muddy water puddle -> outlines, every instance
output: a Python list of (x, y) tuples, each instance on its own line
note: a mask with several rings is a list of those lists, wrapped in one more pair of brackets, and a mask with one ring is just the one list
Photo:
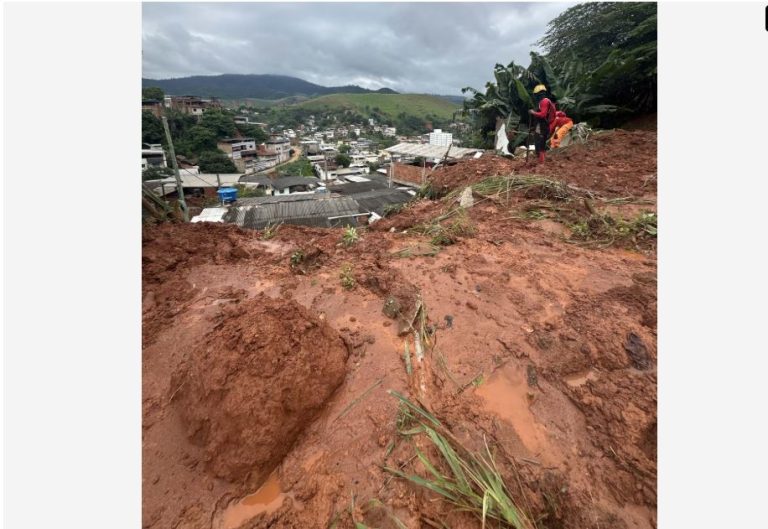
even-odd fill
[(492, 375), (486, 383), (479, 386), (476, 392), (484, 401), (486, 409), (511, 424), (526, 449), (534, 455), (539, 455), (550, 447), (545, 429), (535, 418), (530, 408), (531, 397), (533, 394), (527, 383), (526, 377), (523, 370), (505, 366)]
[(265, 513), (269, 514), (274, 512), (281, 507), (286, 495), (281, 488), (277, 473), (272, 473), (267, 480), (256, 492), (230, 504), (219, 518), (218, 529), (234, 529), (238, 527), (248, 520), (260, 514)]
[(582, 386), (589, 381), (597, 380), (597, 375), (594, 371), (590, 370), (580, 372), (576, 373), (564, 377), (563, 379), (567, 385), (574, 388)]

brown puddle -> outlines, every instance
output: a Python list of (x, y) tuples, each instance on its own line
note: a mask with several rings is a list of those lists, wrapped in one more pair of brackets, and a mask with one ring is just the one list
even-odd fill
[(256, 492), (245, 497), (240, 500), (229, 505), (220, 517), (220, 521), (218, 525), (219, 529), (233, 529), (238, 527), (248, 520), (262, 513), (270, 513), (274, 512), (281, 506), (286, 495), (281, 489), (279, 480), (276, 472), (273, 472), (262, 486)]
[(530, 409), (529, 390), (525, 376), (522, 372), (505, 366), (492, 375), (488, 382), (479, 386), (476, 393), (483, 398), (487, 410), (497, 415), (511, 424), (525, 447), (532, 453), (537, 455), (544, 451), (548, 445), (547, 437), (541, 426), (536, 420)]
[(568, 386), (573, 387), (578, 387), (584, 385), (588, 381), (594, 380), (598, 377), (591, 369), (586, 371), (577, 373), (564, 377), (564, 380)]

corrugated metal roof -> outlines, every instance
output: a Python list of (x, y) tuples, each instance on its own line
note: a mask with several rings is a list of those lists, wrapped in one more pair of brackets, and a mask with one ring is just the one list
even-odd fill
[(376, 190), (388, 188), (388, 183), (377, 180), (370, 180), (362, 182), (354, 182), (336, 185), (328, 185), (327, 189), (332, 192), (344, 195), (351, 195), (357, 193), (361, 193)]
[(254, 183), (265, 186), (272, 186), (272, 179), (266, 176), (261, 176), (250, 174), (248, 175), (242, 176), (239, 180), (240, 183)]
[(415, 197), (404, 190), (382, 189), (352, 195), (352, 197), (359, 205), (361, 211), (368, 212), (374, 212), (379, 215), (383, 215), (387, 206), (407, 203)]
[(200, 214), (189, 220), (193, 223), (202, 222), (217, 222), (219, 223), (224, 222), (223, 219), (224, 215), (228, 212), (228, 208), (204, 208)]
[(317, 195), (306, 195), (308, 199), (291, 201), (285, 200), (259, 203), (236, 207), (231, 207), (224, 217), (225, 222), (234, 223), (245, 228), (262, 229), (268, 225), (283, 222), (283, 223), (321, 227), (331, 227), (357, 224), (353, 215), (360, 213), (360, 208), (357, 202), (349, 197), (324, 197)]
[[(406, 143), (399, 143), (399, 144), (383, 149), (387, 152), (394, 154), (409, 156), (421, 156), (427, 158), (443, 158), (449, 147), (443, 146), (438, 146), (426, 144)], [(448, 156), (449, 159), (461, 158), (465, 156), (479, 151), (479, 149), (465, 148), (451, 146)]]
[(320, 180), (315, 177), (290, 176), (273, 180), (271, 184), (275, 189), (282, 189), (294, 186), (301, 185), (317, 185)]

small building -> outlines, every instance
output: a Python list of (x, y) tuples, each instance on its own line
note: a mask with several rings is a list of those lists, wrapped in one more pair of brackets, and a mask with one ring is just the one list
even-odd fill
[(442, 129), (434, 129), (434, 131), (428, 134), (428, 141), (429, 145), (442, 146), (446, 147), (452, 144), (452, 134), (443, 132)]
[(277, 154), (272, 154), (267, 151), (266, 146), (262, 144), (257, 147), (257, 155), (258, 157), (255, 163), (254, 163), (250, 172), (256, 172), (256, 173), (264, 171), (274, 167), (279, 163)]
[(141, 153), (142, 161), (142, 171), (147, 169), (150, 167), (167, 167), (167, 161), (165, 152), (160, 145), (147, 145), (145, 144), (142, 149)]
[(305, 155), (317, 155), (320, 151), (320, 143), (316, 140), (301, 140), (300, 144)]
[(197, 116), (201, 116), (206, 111), (212, 109), (220, 109), (222, 106), (217, 98), (205, 99), (195, 96), (186, 95), (184, 96), (165, 96), (165, 102), (166, 106), (183, 113)]
[(263, 229), (268, 226), (280, 223), (318, 227), (332, 227), (355, 226), (367, 220), (369, 214), (361, 213), (358, 203), (352, 197), (334, 196), (313, 193), (311, 194), (238, 199), (222, 218), (225, 223), (232, 223), (244, 228), (257, 229)]
[(275, 196), (286, 195), (297, 193), (302, 193), (313, 192), (319, 185), (320, 180), (314, 177), (292, 176), (274, 179), (272, 182), (273, 194)]
[(288, 161), (290, 157), (291, 144), (288, 138), (278, 135), (271, 135), (269, 139), (262, 145), (264, 146), (263, 151), (265, 155), (277, 155), (277, 163), (282, 163)]
[(142, 112), (147, 111), (151, 113), (158, 118), (161, 118), (163, 114), (163, 102), (159, 100), (153, 99), (142, 99)]
[(217, 146), (218, 148), (228, 154), (230, 158), (235, 159), (240, 158), (242, 151), (256, 151), (256, 141), (252, 138), (226, 138), (218, 141)]

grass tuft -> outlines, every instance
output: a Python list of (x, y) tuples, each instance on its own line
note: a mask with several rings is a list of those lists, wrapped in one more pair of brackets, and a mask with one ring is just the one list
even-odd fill
[(349, 247), (355, 244), (359, 241), (359, 235), (355, 227), (349, 227), (345, 228), (342, 237), (342, 244), (347, 247)]
[(352, 267), (350, 264), (344, 264), (339, 275), (341, 282), (342, 287), (347, 290), (351, 290), (355, 288), (357, 284), (356, 280), (353, 274)]
[(484, 439), (484, 453), (471, 453), (462, 447), (454, 437), (434, 416), (399, 393), (391, 390), (390, 394), (396, 397), (401, 402), (398, 426), (401, 432), (411, 435), (423, 434), (440, 458), (434, 461), (423, 451), (414, 445), (416, 456), (424, 468), (426, 477), (415, 473), (407, 473), (400, 469), (385, 467), (387, 471), (418, 486), (431, 491), (463, 511), (470, 512), (479, 519), (484, 527), (489, 520), (495, 521), (499, 526), (517, 529), (533, 529), (535, 525), (524, 511), (517, 506), (499, 471), (488, 444)]

